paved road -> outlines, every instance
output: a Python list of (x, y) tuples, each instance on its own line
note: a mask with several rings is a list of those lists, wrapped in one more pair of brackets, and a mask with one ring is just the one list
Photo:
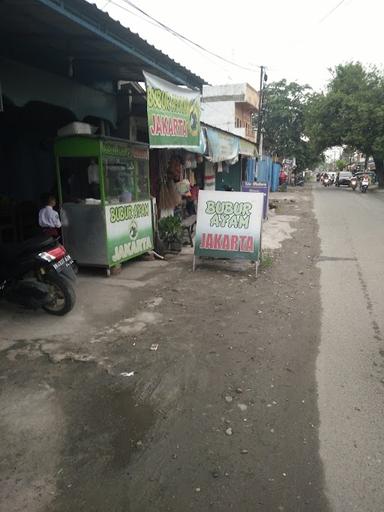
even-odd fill
[(317, 374), (319, 397), (320, 429), (320, 453), (324, 467), (327, 494), (333, 512), (355, 511), (376, 512), (384, 510), (384, 427), (383, 403), (384, 391), (384, 321), (383, 317), (384, 247), (383, 227), (384, 213), (384, 199), (381, 193), (373, 191), (363, 194), (346, 189), (325, 188), (318, 186), (314, 189), (315, 211), (320, 226), (321, 254), (319, 265), (321, 273), (322, 324), (320, 349), (317, 364)]

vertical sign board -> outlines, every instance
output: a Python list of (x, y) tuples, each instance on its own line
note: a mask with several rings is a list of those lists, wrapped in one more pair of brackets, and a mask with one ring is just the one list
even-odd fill
[(259, 192), (264, 194), (263, 217), (264, 220), (268, 217), (269, 201), (269, 187), (267, 183), (251, 182), (243, 182), (241, 188), (242, 192), (248, 192), (255, 193)]
[(105, 206), (105, 210), (107, 234), (107, 246), (108, 262), (110, 266), (113, 266), (127, 260), (153, 249), (153, 236), (152, 217), (151, 202), (148, 200), (133, 203)]
[(205, 256), (220, 259), (247, 259), (256, 262), (256, 267), (260, 259), (262, 218), (263, 212), (263, 195), (254, 193), (213, 191), (201, 190), (199, 194), (199, 198), (195, 241), (194, 262), (195, 266), (195, 257)]

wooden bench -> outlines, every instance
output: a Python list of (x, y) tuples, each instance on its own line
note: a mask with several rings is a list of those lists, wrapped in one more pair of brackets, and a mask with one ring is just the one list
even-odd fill
[(194, 228), (196, 225), (196, 215), (192, 215), (182, 220), (182, 226), (183, 232), (186, 231), (188, 235), (189, 242), (191, 247), (193, 247), (193, 239), (192, 239)]

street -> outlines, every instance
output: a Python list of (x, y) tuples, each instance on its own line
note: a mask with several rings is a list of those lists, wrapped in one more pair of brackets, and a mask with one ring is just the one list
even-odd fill
[(143, 262), (134, 267), (134, 277), (113, 276), (108, 280), (85, 274), (79, 284), (80, 305), (66, 319), (53, 320), (47, 315), (9, 308), (0, 312), (1, 340), (0, 351), (1, 509), (10, 512), (83, 512), (242, 511), (380, 512), (384, 496), (381, 484), (383, 433), (381, 428), (383, 377), (382, 322), (380, 315), (383, 247), (378, 219), (384, 212), (381, 192), (360, 193), (313, 184), (295, 190), (278, 203), (277, 214), (268, 221), (284, 220), (287, 237), (264, 261), (256, 281), (252, 267), (207, 262), (191, 273), (191, 250), (167, 262)]
[(384, 369), (383, 333), (384, 325), (381, 313), (383, 298), (383, 269), (384, 247), (381, 226), (375, 221), (381, 218), (384, 212), (383, 194), (376, 190), (370, 190), (365, 194), (349, 189), (323, 188), (319, 186), (314, 191), (316, 215), (320, 226), (321, 254), (318, 266), (321, 270), (321, 283), (322, 325), (320, 350), (317, 364), (320, 422), (320, 454), (324, 465), (327, 489), (333, 511), (362, 510), (372, 512), (382, 510), (383, 499), (382, 470), (384, 433), (382, 428)]

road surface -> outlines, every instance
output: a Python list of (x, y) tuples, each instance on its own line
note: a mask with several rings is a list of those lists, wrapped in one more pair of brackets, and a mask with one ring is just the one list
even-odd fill
[(319, 234), (321, 241), (321, 254), (318, 265), (321, 270), (320, 284), (322, 312), (321, 321), (321, 340), (317, 365), (320, 425), (320, 454), (324, 467), (326, 491), (333, 512), (379, 512), (384, 510), (384, 427), (383, 401), (384, 395), (384, 321), (383, 317), (384, 249), (383, 225), (384, 215), (384, 198), (381, 192), (372, 190), (365, 194), (348, 189), (324, 188), (319, 185), (314, 188), (315, 213), (319, 224)]

